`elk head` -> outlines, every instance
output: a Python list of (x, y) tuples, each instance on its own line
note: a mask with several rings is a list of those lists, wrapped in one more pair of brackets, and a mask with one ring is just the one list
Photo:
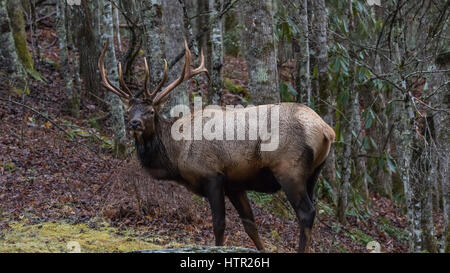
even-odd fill
[(98, 60), (98, 67), (100, 72), (102, 85), (108, 90), (119, 96), (126, 106), (127, 116), (127, 127), (138, 137), (144, 136), (151, 137), (155, 131), (155, 120), (162, 107), (167, 100), (171, 91), (185, 80), (203, 72), (209, 77), (208, 72), (204, 65), (204, 56), (202, 50), (200, 56), (201, 58), (199, 67), (192, 69), (191, 64), (192, 56), (187, 43), (185, 39), (185, 60), (182, 71), (181, 76), (164, 88), (162, 88), (167, 79), (168, 66), (166, 60), (164, 60), (164, 73), (161, 81), (154, 90), (150, 92), (149, 83), (149, 68), (145, 57), (144, 56), (145, 72), (144, 87), (139, 93), (133, 94), (127, 86), (123, 78), (122, 70), (120, 62), (118, 64), (119, 81), (121, 88), (116, 87), (109, 81), (104, 65), (104, 57), (107, 47), (106, 42)]

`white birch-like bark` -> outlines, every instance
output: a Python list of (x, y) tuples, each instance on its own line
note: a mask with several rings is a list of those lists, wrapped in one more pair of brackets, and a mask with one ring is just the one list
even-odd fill
[(114, 29), (116, 37), (117, 45), (118, 46), (117, 49), (119, 54), (121, 54), (122, 50), (121, 38), (120, 31), (120, 23), (119, 12), (118, 8), (114, 5), (113, 7), (114, 25)]
[[(310, 31), (309, 31), (308, 8), (308, 0), (302, 0), (302, 5), (300, 11), (301, 32), (300, 33), (301, 42), (300, 47), (302, 51), (301, 64), (301, 70), (299, 70), (301, 82), (303, 83), (302, 89), (306, 94), (306, 101), (309, 106), (311, 103), (311, 90), (310, 67), (310, 58), (309, 35)], [(326, 20), (328, 18), (323, 18)]]
[(211, 55), (211, 66), (208, 70), (210, 71), (211, 79), (210, 84), (210, 88), (208, 98), (209, 103), (218, 104), (222, 93), (222, 76), (221, 72), (223, 64), (223, 56), (224, 52), (223, 45), (223, 26), (221, 18), (217, 18), (222, 9), (223, 4), (223, 0), (209, 0), (209, 6), (212, 12), (210, 16), (210, 23), (211, 29), (209, 33), (210, 35)]

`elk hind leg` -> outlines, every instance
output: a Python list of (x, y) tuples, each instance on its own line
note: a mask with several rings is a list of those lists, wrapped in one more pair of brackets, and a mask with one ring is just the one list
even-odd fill
[(292, 168), (282, 168), (282, 171), (278, 172), (274, 172), (275, 176), (280, 184), (296, 214), (299, 221), (300, 229), (298, 252), (308, 252), (311, 238), (311, 232), (315, 216), (315, 208), (309, 193), (307, 185), (308, 180), (304, 174), (304, 172), (292, 172)]
[(229, 199), (237, 211), (241, 219), (245, 230), (254, 243), (258, 250), (264, 251), (264, 246), (260, 239), (257, 229), (253, 214), (247, 195), (245, 191), (241, 191), (237, 192), (228, 192), (227, 195)]

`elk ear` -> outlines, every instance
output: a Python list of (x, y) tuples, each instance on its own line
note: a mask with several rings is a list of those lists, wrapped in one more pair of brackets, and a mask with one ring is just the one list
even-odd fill
[(130, 101), (128, 100), (122, 99), (123, 104), (125, 112), (126, 111), (128, 111), (130, 107)]

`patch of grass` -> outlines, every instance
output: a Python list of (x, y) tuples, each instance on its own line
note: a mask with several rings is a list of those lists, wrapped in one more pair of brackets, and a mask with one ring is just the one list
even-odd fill
[(0, 167), (2, 167), (5, 171), (9, 172), (13, 172), (16, 168), (16, 165), (12, 162), (7, 162), (3, 163), (0, 163)]
[(158, 244), (158, 242), (167, 242), (167, 238), (151, 237), (139, 237), (134, 230), (129, 230), (119, 231), (119, 229), (106, 224), (93, 228), (85, 224), (70, 224), (63, 222), (45, 222), (37, 224), (27, 224), (25, 220), (18, 222), (12, 222), (9, 224), (10, 228), (3, 230), (0, 240), (0, 252), (70, 252), (79, 244), (81, 252), (126, 252), (136, 250), (162, 248), (169, 246), (177, 247), (181, 246), (176, 243), (169, 243), (165, 245)]

